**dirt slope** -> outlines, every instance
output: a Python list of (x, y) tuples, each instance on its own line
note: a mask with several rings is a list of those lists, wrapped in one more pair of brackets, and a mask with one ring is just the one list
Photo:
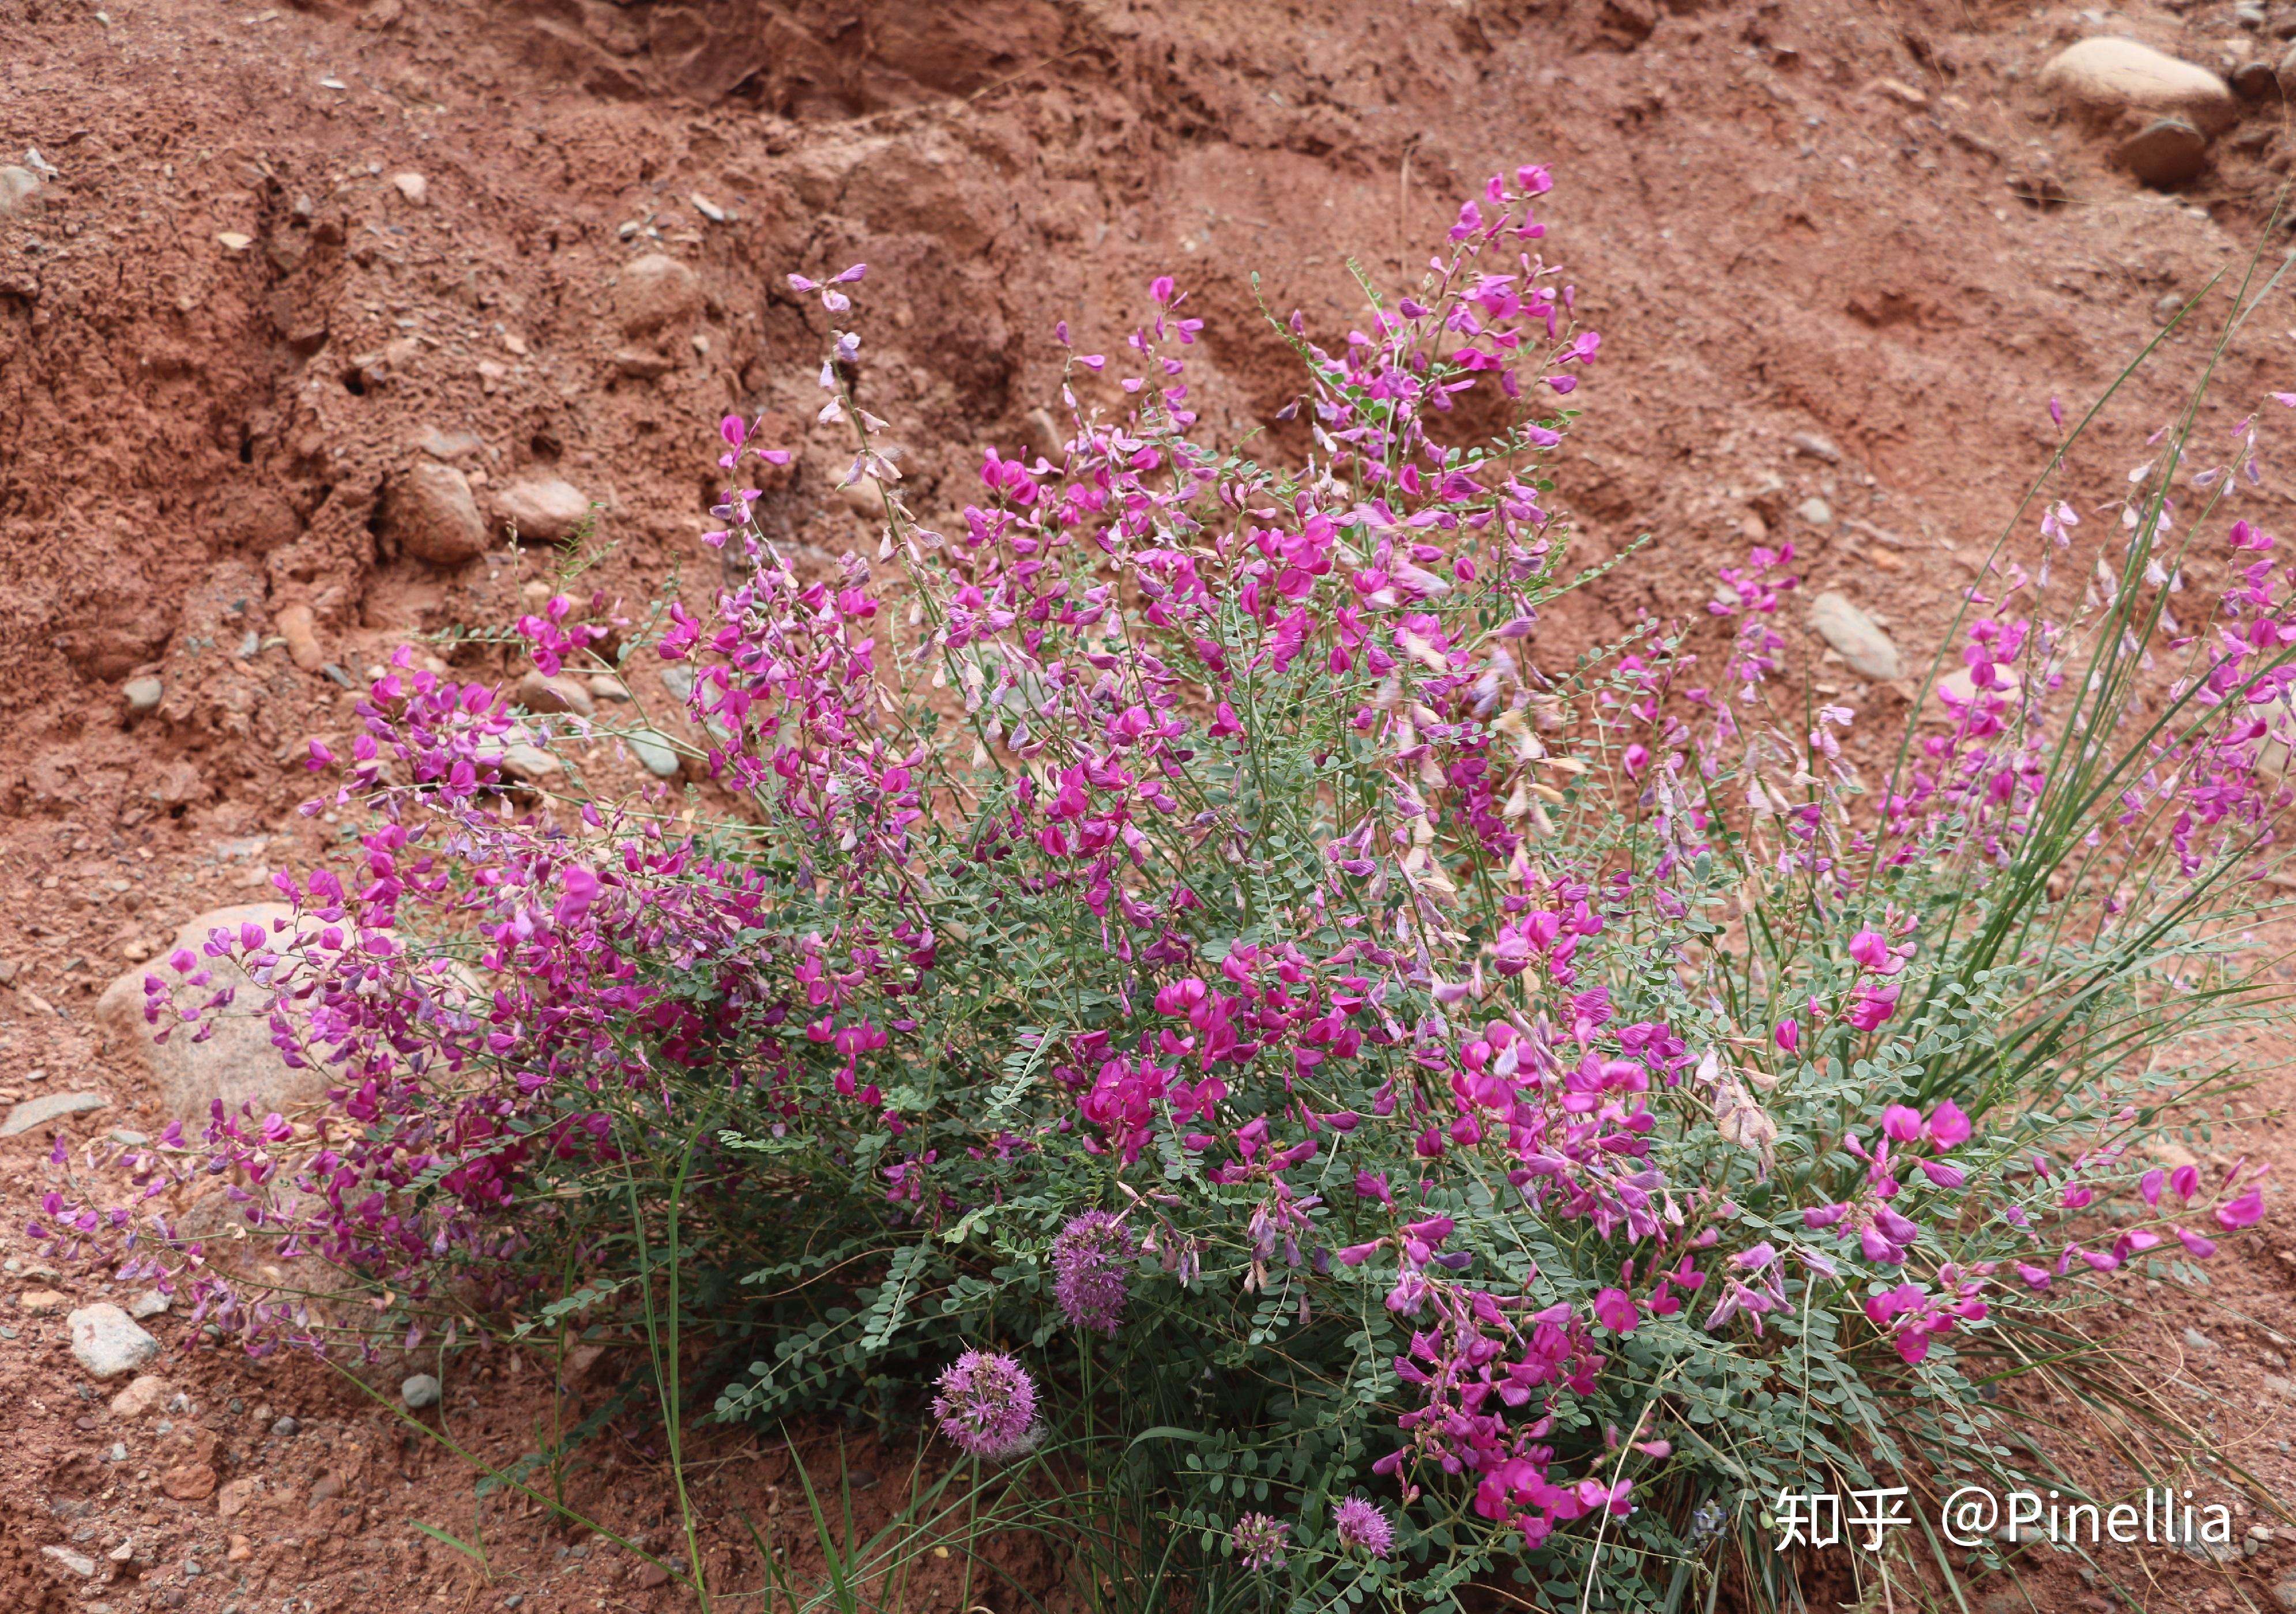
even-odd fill
[[(599, 586), (639, 601), (674, 569), (705, 588), (717, 414), (775, 409), (800, 464), (774, 508), (824, 559), (862, 536), (834, 488), (842, 445), (806, 432), (822, 324), (781, 276), (871, 264), (865, 402), (898, 424), (927, 511), (961, 505), (981, 444), (1047, 446), (1031, 413), (1056, 387), (1055, 320), (1111, 342), (1156, 273), (1196, 288), (1210, 340), (1197, 389), (1207, 421), (1238, 430), (1269, 422), (1293, 383), (1253, 300), (1342, 332), (1364, 309), (1346, 258), (1391, 286), (1484, 174), (1527, 160), (1554, 165), (1550, 235), (1606, 340), (1563, 470), (1591, 562), (1647, 533), (1652, 547), (1549, 622), (1545, 653), (1650, 616), (1697, 619), (1714, 567), (1762, 536), (1796, 542), (1808, 578), (1870, 610), (1918, 666), (2055, 434), (2046, 400), (2085, 405), (2156, 327), (2158, 305), (2246, 260), (2296, 149), (2272, 75), (2249, 74), (2199, 176), (2173, 193), (2143, 189), (2114, 160), (2115, 138), (2062, 117), (2034, 83), (2049, 55), (2092, 32), (2127, 32), (2225, 73), (2279, 61), (2296, 9), (1666, 4), (1640, 0), (1398, 0), (1391, 4), (864, 0), (378, 0), (365, 7), (182, 0), (0, 0), (0, 159), (43, 183), (0, 217), (0, 1092), (97, 1085), (117, 1101), (78, 1133), (154, 1118), (88, 1022), (94, 990), (179, 922), (317, 852), (330, 826), (293, 818), (307, 741), (347, 733), (350, 682), (409, 633), (502, 620), (541, 569), (510, 556), (501, 520), (548, 532), (552, 495), (598, 506)], [(320, 1369), (182, 1367), (224, 1473), (275, 1479), (242, 1523), (156, 1489), (160, 1452), (114, 1483), (92, 1456), (132, 1427), (80, 1396), (51, 1316), (0, 1329), (0, 1388), (29, 1438), (2, 1455), (0, 1604), (331, 1609), (449, 1589), (451, 1606), (656, 1606), (619, 1569), (508, 1542), (491, 1591), (401, 1523), (468, 1518), (467, 1479), (397, 1446)], [(2204, 344), (2175, 339), (2159, 386), (2114, 411), (2080, 465), (2101, 498), (2143, 452)], [(2283, 290), (2230, 367), (2223, 420), (2290, 381)], [(1874, 732), (1895, 732), (1910, 685), (1865, 683), (1812, 642), (1794, 653)], [(460, 471), (481, 528), (416, 519), (400, 488), (425, 463)], [(2238, 1280), (2259, 1331), (2292, 1324), (2289, 1271), (2259, 1257)], [(0, 1145), (7, 1222), (40, 1192), (45, 1132)], [(2246, 1409), (2276, 1348), (2257, 1331), (2222, 1392)], [(600, 1492), (644, 1513), (654, 1473), (636, 1452)], [(508, 1376), (486, 1392), (503, 1442), (537, 1403)], [(264, 1400), (310, 1417), (324, 1449), (262, 1433)], [(2244, 1566), (2251, 1598), (2296, 1563), (2278, 1546)], [(101, 1566), (92, 1583), (37, 1553), (70, 1539)], [(2266, 1428), (2257, 1448), (2288, 1495), (2296, 1478)]]

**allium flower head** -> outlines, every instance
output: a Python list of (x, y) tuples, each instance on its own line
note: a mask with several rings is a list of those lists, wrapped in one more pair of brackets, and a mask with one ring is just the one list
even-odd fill
[(1231, 1539), (1235, 1553), (1245, 1569), (1282, 1568), (1286, 1561), (1283, 1553), (1290, 1526), (1263, 1512), (1254, 1512), (1241, 1516), (1234, 1528)]
[(1351, 1495), (1334, 1504), (1333, 1517), (1341, 1550), (1363, 1549), (1374, 1558), (1387, 1558), (1393, 1546), (1393, 1526), (1380, 1506), (1363, 1497)]
[(1069, 1222), (1054, 1242), (1053, 1252), (1056, 1300), (1070, 1326), (1115, 1335), (1127, 1301), (1128, 1267), (1135, 1254), (1130, 1233), (1115, 1214), (1097, 1209), (1084, 1212)]
[(941, 1374), (932, 1410), (942, 1433), (966, 1452), (976, 1456), (996, 1458), (1015, 1454), (1035, 1444), (1040, 1433), (1036, 1419), (1036, 1388), (1027, 1371), (1010, 1355), (968, 1351)]

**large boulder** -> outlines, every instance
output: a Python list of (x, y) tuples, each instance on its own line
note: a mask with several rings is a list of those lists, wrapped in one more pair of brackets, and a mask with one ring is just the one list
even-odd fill
[(401, 552), (439, 566), (460, 566), (485, 553), (489, 537), (463, 472), (453, 466), (424, 459), (399, 472), (387, 486), (382, 504), (382, 531), (396, 541)]
[(229, 985), (239, 989), (234, 1003), (214, 1016), (214, 1032), (206, 1041), (193, 1042), (190, 1028), (179, 1028), (164, 1045), (154, 1042), (154, 1028), (144, 1019), (144, 978), (152, 973), (171, 986), (178, 979), (163, 958), (120, 975), (100, 995), (95, 1017), (117, 1047), (127, 1050), (148, 1067), (160, 1091), (161, 1106), (170, 1117), (202, 1120), (218, 1098), (229, 1110), (246, 1102), (259, 1115), (323, 1098), (328, 1081), (316, 1068), (289, 1068), (272, 1044), (268, 1021), (259, 1010), (265, 994), (229, 959), (210, 959), (200, 951), (212, 930), (255, 923), (269, 932), (275, 920), (292, 920), (293, 910), (281, 902), (226, 907), (201, 914), (182, 925), (170, 949), (189, 947), (214, 974), (213, 989)]
[(2209, 135), (2221, 133), (2235, 120), (2236, 106), (2231, 89), (2215, 73), (2124, 37), (2096, 37), (2080, 41), (2054, 57), (2042, 70), (2038, 81), (2043, 91), (2061, 106), (2091, 119), (2104, 120), (2165, 116), (2181, 117)]

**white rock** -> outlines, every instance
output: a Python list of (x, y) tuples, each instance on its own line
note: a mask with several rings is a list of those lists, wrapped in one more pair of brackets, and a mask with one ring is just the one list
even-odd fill
[(1859, 675), (1878, 681), (1890, 681), (1900, 676), (1899, 655), (1891, 639), (1870, 617), (1837, 592), (1821, 593), (1812, 602), (1808, 619), (1810, 628), (1843, 656)]
[(74, 1574), (83, 1577), (94, 1577), (97, 1567), (93, 1560), (70, 1548), (48, 1544), (41, 1549), (43, 1555)]
[(521, 540), (556, 543), (572, 537), (590, 517), (587, 497), (570, 484), (556, 478), (529, 478), (510, 483), (495, 495), (495, 504), (502, 520), (516, 529)]
[(170, 1307), (170, 1300), (155, 1289), (143, 1290), (132, 1297), (127, 1308), (131, 1318), (139, 1321), (168, 1312)]
[(4, 1123), (0, 1123), (0, 1137), (19, 1135), (51, 1120), (105, 1108), (110, 1102), (100, 1094), (86, 1092), (51, 1094), (13, 1104)]
[(427, 180), (422, 173), (412, 171), (402, 171), (392, 176), (392, 184), (409, 204), (420, 207), (425, 205), (428, 199)]
[(73, 1311), (68, 1318), (73, 1356), (86, 1372), (99, 1380), (129, 1372), (155, 1358), (161, 1352), (160, 1343), (116, 1305), (102, 1303)]
[(2220, 133), (2234, 120), (2235, 106), (2231, 90), (2216, 74), (2127, 38), (2098, 37), (2079, 41), (2045, 65), (2038, 79), (2041, 87), (2061, 104), (2092, 117), (2110, 118), (2129, 113), (2176, 114), (2190, 120), (2205, 134)]
[(123, 687), (123, 695), (130, 712), (138, 715), (147, 714), (159, 707), (164, 698), (165, 688), (161, 679), (147, 676), (129, 680)]
[[(237, 930), (250, 922), (270, 933), (274, 920), (291, 919), (292, 910), (282, 903), (263, 903), (209, 911), (187, 922), (176, 931), (170, 951), (188, 948), (214, 978), (204, 992), (186, 995), (193, 1004), (226, 986), (238, 989), (233, 1004), (212, 1015), (213, 1033), (205, 1042), (193, 1042), (190, 1027), (179, 1027), (163, 1045), (153, 1041), (154, 1028), (144, 1020), (144, 978), (153, 974), (170, 987), (180, 979), (163, 958), (116, 977), (96, 1002), (94, 1015), (116, 1050), (126, 1050), (151, 1069), (165, 1113), (175, 1118), (203, 1120), (219, 1099), (228, 1110), (250, 1102), (258, 1116), (321, 1097), (328, 1084), (324, 1071), (288, 1068), (272, 1044), (268, 1020), (260, 1008), (265, 994), (232, 960), (209, 958), (201, 950), (212, 929)], [(306, 919), (306, 927), (319, 928), (316, 920)]]
[(1796, 512), (1803, 520), (1813, 526), (1823, 528), (1832, 526), (1833, 512), (1829, 504), (1822, 498), (1813, 496), (1803, 501), (1797, 506)]
[(1839, 463), (1841, 456), (1838, 448), (1827, 437), (1813, 432), (1798, 432), (1791, 435), (1788, 440), (1791, 446), (1799, 452), (1829, 463)]
[(14, 166), (0, 167), (0, 218), (30, 208), (35, 204), (42, 187), (39, 176), (27, 168)]

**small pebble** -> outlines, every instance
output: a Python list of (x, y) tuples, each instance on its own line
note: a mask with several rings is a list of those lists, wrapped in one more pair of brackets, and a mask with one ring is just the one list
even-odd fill
[(2217, 1348), (2216, 1342), (2189, 1325), (2182, 1331), (2182, 1340), (2188, 1348), (2200, 1351), (2213, 1351)]
[(292, 1437), (299, 1431), (300, 1426), (298, 1421), (291, 1416), (281, 1416), (271, 1425), (271, 1434), (279, 1437)]
[(403, 1381), (401, 1388), (402, 1401), (411, 1409), (421, 1410), (439, 1404), (441, 1393), (440, 1381), (430, 1374), (414, 1374)]

